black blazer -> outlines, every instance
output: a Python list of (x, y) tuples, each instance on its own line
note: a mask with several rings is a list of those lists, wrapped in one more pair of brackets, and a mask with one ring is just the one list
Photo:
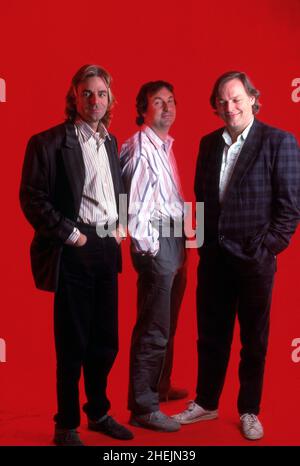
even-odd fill
[[(28, 141), (22, 173), (20, 192), (20, 201), (22, 209), (27, 219), (34, 229), (35, 233), (30, 249), (32, 271), (37, 288), (53, 292), (57, 289), (60, 259), (63, 245), (73, 230), (79, 212), (85, 177), (85, 168), (81, 148), (72, 123), (66, 122), (34, 136)], [(111, 141), (107, 137), (105, 143), (110, 165), (117, 205), (118, 205), (119, 194), (124, 192), (120, 171), (116, 140), (114, 136), (110, 135)]]
[(204, 223), (204, 237), (203, 252), (212, 244), (219, 244), (234, 255), (246, 259), (259, 258), (264, 246), (271, 254), (276, 255), (287, 247), (300, 219), (300, 154), (299, 147), (294, 136), (284, 131), (266, 125), (255, 119), (240, 154), (221, 205), (219, 201), (219, 181), (223, 151), (225, 143), (222, 135), (224, 128), (219, 129), (201, 139), (195, 179), (195, 187), (196, 201), (204, 203), (205, 218)]

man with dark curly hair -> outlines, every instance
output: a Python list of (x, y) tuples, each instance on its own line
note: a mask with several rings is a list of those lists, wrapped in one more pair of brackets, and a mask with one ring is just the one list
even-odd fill
[[(160, 411), (159, 401), (184, 398), (187, 394), (186, 389), (179, 389), (171, 386), (174, 340), (179, 312), (186, 284), (185, 247), (182, 225), (184, 209), (177, 166), (172, 148), (173, 138), (168, 134), (176, 116), (176, 103), (172, 84), (165, 81), (153, 81), (144, 84), (139, 91), (136, 100), (137, 117), (136, 122), (142, 128), (122, 146), (121, 153), (122, 175), (128, 197), (128, 227), (131, 238), (131, 248), (133, 264), (138, 274), (138, 307), (137, 320), (132, 334), (130, 362), (129, 408), (131, 412), (131, 424), (160, 431), (177, 431), (181, 425)], [(176, 225), (180, 229), (176, 235)]]

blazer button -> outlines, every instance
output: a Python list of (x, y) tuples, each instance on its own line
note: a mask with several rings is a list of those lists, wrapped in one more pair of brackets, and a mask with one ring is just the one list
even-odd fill
[(224, 235), (220, 235), (219, 238), (220, 242), (221, 242), (225, 239)]

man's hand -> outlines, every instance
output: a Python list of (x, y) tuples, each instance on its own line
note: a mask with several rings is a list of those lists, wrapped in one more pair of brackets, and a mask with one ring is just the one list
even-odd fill
[(76, 247), (80, 247), (84, 246), (87, 241), (87, 239), (86, 235), (85, 235), (81, 233), (80, 234), (80, 235), (78, 239), (74, 245)]

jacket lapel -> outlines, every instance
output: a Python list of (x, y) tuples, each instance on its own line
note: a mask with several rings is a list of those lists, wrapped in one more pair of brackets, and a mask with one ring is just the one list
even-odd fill
[(113, 182), (115, 197), (116, 202), (118, 203), (118, 196), (120, 191), (119, 184), (119, 179), (117, 171), (116, 162), (116, 158), (118, 157), (117, 150), (116, 146), (113, 140), (107, 137), (104, 142), (108, 157), (110, 168), (112, 178)]
[(222, 136), (223, 128), (214, 140), (214, 142), (211, 148), (211, 155), (208, 161), (208, 165), (206, 169), (207, 173), (209, 173), (207, 180), (208, 187), (212, 194), (214, 198), (213, 200), (216, 205), (219, 205), (219, 184), (223, 152), (224, 148), (225, 142)]
[(75, 212), (79, 212), (81, 200), (85, 177), (85, 170), (83, 158), (81, 149), (75, 130), (74, 125), (70, 122), (65, 123), (66, 132), (66, 136), (65, 143), (62, 148), (62, 155), (66, 172), (72, 192), (73, 191)]

